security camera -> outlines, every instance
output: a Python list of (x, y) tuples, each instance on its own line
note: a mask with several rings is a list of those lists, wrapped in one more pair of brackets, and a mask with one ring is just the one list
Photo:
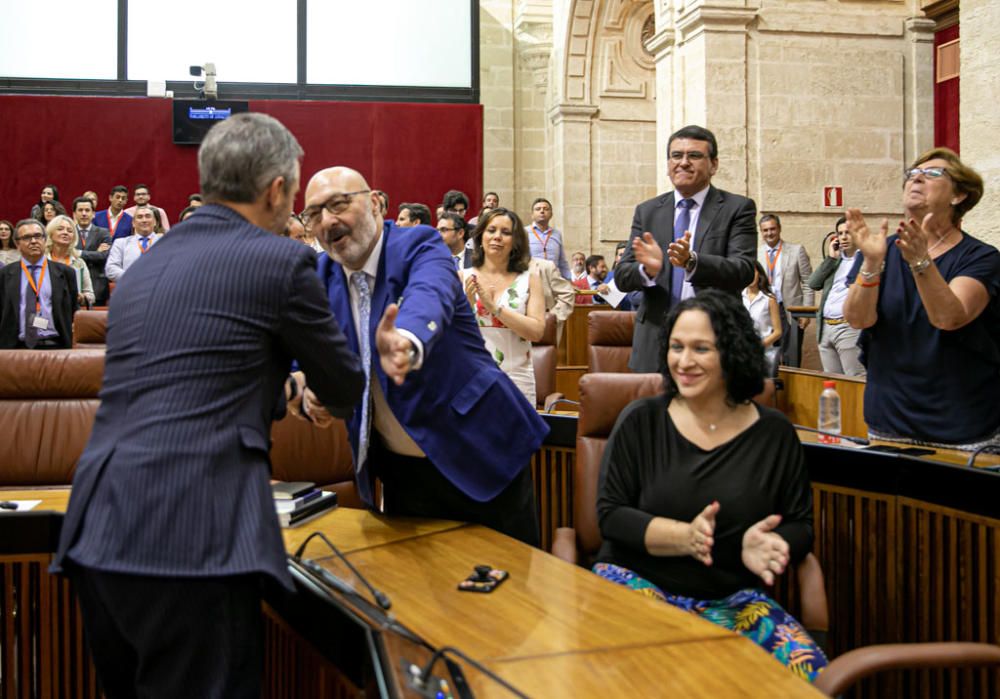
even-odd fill
[(192, 76), (199, 77), (204, 74), (204, 81), (195, 81), (194, 88), (202, 93), (202, 96), (208, 99), (217, 99), (218, 93), (216, 78), (216, 68), (214, 63), (209, 62), (201, 66), (190, 66), (189, 71)]

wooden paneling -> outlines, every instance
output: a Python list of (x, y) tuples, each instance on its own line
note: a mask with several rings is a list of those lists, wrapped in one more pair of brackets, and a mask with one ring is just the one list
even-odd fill
[(551, 547), (555, 529), (571, 525), (573, 517), (573, 467), (575, 459), (575, 449), (562, 447), (544, 447), (533, 456), (531, 464), (539, 522), (542, 549), (548, 551)]
[[(587, 373), (587, 366), (559, 366), (556, 370), (556, 391), (564, 394), (565, 397), (571, 400), (579, 401), (579, 383), (580, 377)], [(564, 405), (559, 407), (564, 410)]]
[(784, 382), (784, 389), (778, 392), (778, 406), (793, 423), (809, 427), (816, 427), (818, 420), (818, 401), (825, 380), (834, 380), (837, 384), (836, 389), (841, 398), (842, 433), (850, 436), (867, 437), (867, 428), (863, 416), (863, 401), (865, 380), (856, 378), (786, 367), (780, 367), (779, 376)]
[(565, 342), (566, 350), (565, 358), (560, 364), (567, 366), (586, 366), (588, 362), (588, 321), (589, 313), (594, 310), (607, 310), (611, 307), (604, 305), (576, 305), (572, 314), (565, 323), (563, 338)]

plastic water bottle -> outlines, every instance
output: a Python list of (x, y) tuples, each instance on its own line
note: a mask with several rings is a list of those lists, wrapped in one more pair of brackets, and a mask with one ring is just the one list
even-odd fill
[[(839, 435), (842, 429), (841, 420), (841, 399), (836, 390), (836, 383), (832, 381), (824, 381), (824, 388), (819, 398), (819, 407), (818, 430)], [(818, 439), (821, 443), (836, 444), (840, 443), (840, 437), (820, 434)]]

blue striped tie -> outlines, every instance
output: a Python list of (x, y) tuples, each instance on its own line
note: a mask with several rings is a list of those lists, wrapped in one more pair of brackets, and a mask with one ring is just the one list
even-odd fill
[[(678, 210), (674, 225), (674, 231), (673, 240), (676, 241), (683, 238), (685, 233), (690, 227), (690, 210), (695, 202), (691, 199), (683, 199), (677, 204)], [(685, 274), (684, 268), (671, 265), (672, 273), (671, 283), (672, 305), (680, 302)], [(669, 260), (663, 261), (669, 265)]]
[(371, 290), (368, 274), (363, 272), (357, 272), (351, 275), (351, 282), (358, 293), (359, 346), (366, 382), (362, 400), (359, 435), (355, 467), (358, 493), (363, 502), (370, 507), (374, 506), (370, 477), (366, 470), (371, 424), (371, 381), (372, 355), (369, 331), (371, 308)]

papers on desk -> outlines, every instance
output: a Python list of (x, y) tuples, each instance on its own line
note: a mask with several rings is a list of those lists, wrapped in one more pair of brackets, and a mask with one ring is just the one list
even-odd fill
[(17, 509), (12, 509), (0, 508), (0, 514), (12, 513), (29, 511), (35, 508), (41, 504), (43, 500), (9, 500), (3, 502), (8, 502), (17, 505)]
[(612, 281), (607, 285), (609, 289), (609, 293), (602, 293), (601, 296), (607, 303), (616, 308), (621, 304), (622, 300), (626, 297), (626, 293), (619, 290), (616, 284), (616, 280), (612, 279)]

